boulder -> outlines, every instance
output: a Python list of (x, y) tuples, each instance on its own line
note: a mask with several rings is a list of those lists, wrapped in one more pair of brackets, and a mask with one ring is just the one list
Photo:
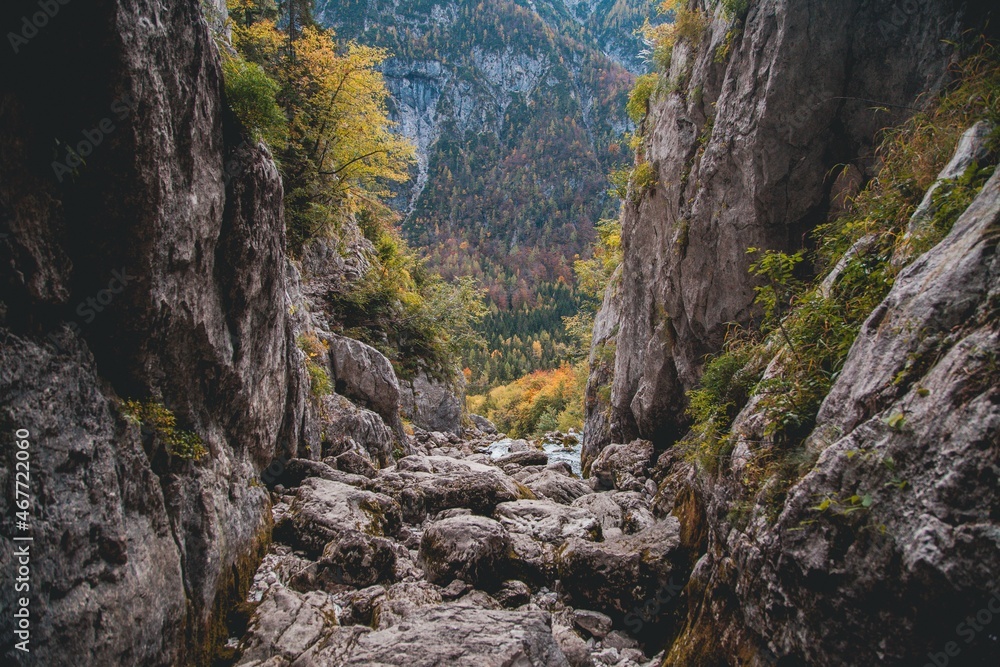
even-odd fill
[(621, 509), (622, 515), (621, 528), (624, 533), (629, 534), (637, 533), (654, 523), (654, 518), (651, 508), (651, 497), (644, 493), (628, 491), (610, 494), (610, 499)]
[(381, 585), (374, 585), (358, 590), (352, 590), (339, 592), (332, 597), (341, 608), (339, 619), (342, 625), (362, 625), (373, 626), (373, 611), (376, 604), (386, 596), (386, 587)]
[(522, 479), (523, 484), (536, 495), (550, 499), (556, 502), (568, 505), (578, 498), (593, 492), (589, 485), (578, 479), (571, 478), (551, 469), (546, 469)]
[(357, 642), (342, 662), (336, 664), (346, 667), (400, 666), (407, 667), (569, 667), (569, 663), (553, 637), (548, 613), (533, 611), (523, 612), (485, 609), (460, 602), (413, 610), (404, 621), (382, 630), (357, 635)]
[(277, 484), (287, 488), (299, 487), (306, 478), (317, 478), (324, 479), (354, 486), (358, 486), (364, 481), (363, 477), (335, 469), (326, 462), (314, 461), (308, 459), (294, 458), (281, 465), (281, 471), (273, 478)]
[(594, 667), (595, 664), (587, 643), (569, 626), (553, 624), (553, 634), (554, 638), (566, 657), (571, 667)]
[(344, 585), (360, 588), (371, 586), (378, 583), (393, 582), (397, 560), (395, 545), (389, 540), (358, 531), (350, 530), (343, 533), (336, 539), (327, 544), (317, 565), (317, 578), (320, 584), (328, 583)]
[(336, 664), (360, 635), (368, 633), (369, 629), (361, 626), (343, 627), (338, 626), (337, 611), (329, 595), (321, 592), (298, 593), (280, 586), (272, 586), (267, 591), (252, 617), (246, 634), (241, 643), (243, 651), (238, 667), (287, 667), (292, 664)]
[(402, 508), (407, 522), (419, 524), (427, 515), (453, 508), (466, 508), (480, 515), (490, 516), (498, 503), (534, 497), (530, 489), (511, 479), (495, 467), (468, 461), (435, 456), (408, 456), (399, 461), (395, 469), (382, 470), (365, 487), (396, 498)]
[(317, 478), (306, 478), (299, 488), (292, 505), (275, 527), (275, 538), (314, 555), (319, 555), (330, 541), (335, 540), (350, 531), (359, 531), (375, 536), (393, 535), (399, 529), (401, 522), (401, 511), (398, 503), (388, 496), (363, 490), (338, 482)]
[(567, 461), (554, 461), (547, 464), (548, 469), (568, 477), (575, 477), (572, 466)]
[(531, 591), (527, 584), (519, 580), (514, 579), (503, 582), (500, 588), (493, 596), (503, 607), (510, 608), (514, 608), (528, 603), (531, 599)]
[(510, 532), (511, 547), (508, 557), (510, 568), (510, 575), (530, 583), (534, 586), (547, 586), (552, 584), (556, 577), (556, 554), (559, 544), (536, 540), (526, 533)]
[(572, 618), (574, 626), (583, 630), (589, 635), (598, 639), (602, 639), (612, 631), (612, 619), (608, 616), (599, 612), (582, 609), (577, 609), (572, 612)]
[[(598, 489), (641, 490), (644, 486), (638, 482), (639, 478), (645, 477), (654, 460), (654, 452), (652, 443), (645, 440), (634, 440), (626, 444), (611, 444), (597, 455), (590, 467), (590, 476), (597, 480)], [(638, 489), (632, 487), (638, 483)]]
[(621, 506), (613, 500), (614, 493), (592, 493), (578, 498), (572, 502), (571, 507), (585, 509), (595, 516), (601, 526), (603, 536), (608, 539), (622, 533), (623, 512)]
[(478, 430), (487, 435), (493, 435), (498, 433), (496, 426), (487, 418), (477, 414), (470, 413), (469, 418)]
[(497, 506), (494, 516), (511, 533), (520, 533), (540, 541), (559, 544), (572, 537), (597, 541), (601, 536), (600, 524), (592, 513), (585, 509), (577, 507), (571, 507), (546, 500), (520, 500), (513, 502), (502, 503)]
[(567, 596), (574, 606), (600, 610), (620, 620), (635, 608), (641, 609), (657, 591), (670, 584), (675, 569), (685, 565), (680, 547), (680, 523), (674, 516), (653, 525), (634, 535), (624, 535), (602, 542), (594, 542), (578, 538), (571, 538), (557, 555), (557, 570)]
[(473, 589), (459, 599), (458, 602), (464, 605), (470, 606), (482, 609), (502, 609), (502, 606), (495, 598), (484, 591), (476, 589)]
[(376, 470), (371, 461), (365, 456), (359, 453), (357, 450), (352, 449), (342, 453), (333, 459), (336, 465), (337, 470), (364, 477), (371, 478), (375, 476)]
[(498, 458), (493, 461), (497, 466), (502, 467), (508, 464), (514, 464), (522, 466), (546, 465), (548, 462), (548, 456), (544, 451), (538, 450), (530, 451), (512, 452)]
[(414, 615), (424, 608), (440, 605), (443, 600), (440, 589), (426, 581), (417, 581), (413, 582), (401, 582), (385, 588), (381, 595), (375, 597), (371, 606), (371, 614), (369, 622), (375, 628), (380, 630), (394, 626), (408, 616)]
[(464, 385), (455, 386), (437, 379), (428, 377), (425, 373), (421, 372), (412, 379), (400, 381), (400, 410), (402, 415), (418, 427), (432, 431), (446, 432), (457, 435), (462, 435), (462, 410), (464, 394)]
[(460, 579), (454, 579), (446, 586), (442, 588), (440, 592), (443, 600), (448, 601), (456, 600), (472, 590), (473, 590), (473, 585)]
[(359, 341), (333, 334), (326, 334), (322, 337), (329, 345), (328, 357), (331, 375), (336, 393), (349, 398), (378, 414), (391, 429), (400, 442), (405, 442), (406, 438), (399, 412), (400, 395), (398, 382), (390, 361), (375, 349)]
[(510, 536), (502, 524), (492, 519), (480, 516), (458, 516), (435, 522), (426, 528), (421, 540), (419, 554), (420, 564), (430, 582), (444, 586), (456, 578), (482, 588), (494, 588), (502, 581), (508, 565), (507, 559), (511, 544)]
[(388, 422), (376, 412), (356, 405), (343, 396), (333, 394), (322, 397), (321, 406), (319, 411), (322, 434), (322, 457), (336, 456), (351, 449), (365, 451), (378, 468), (391, 464), (393, 451), (400, 442), (399, 437), (390, 426), (392, 422)]

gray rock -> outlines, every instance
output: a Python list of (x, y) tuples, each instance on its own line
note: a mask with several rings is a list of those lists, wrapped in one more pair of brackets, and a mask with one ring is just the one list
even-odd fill
[[(944, 84), (954, 51), (941, 40), (954, 40), (964, 28), (957, 7), (936, 1), (912, 15), (884, 6), (855, 0), (835, 6), (818, 0), (790, 3), (780, 0), (754, 1), (727, 58), (716, 58), (733, 25), (717, 13), (696, 46), (683, 42), (673, 50), (669, 72), (663, 74), (675, 91), (654, 97), (646, 120), (644, 150), (657, 182), (622, 205), (622, 279), (604, 301), (610, 321), (595, 338), (595, 346), (614, 340), (611, 368), (595, 369), (588, 390), (585, 465), (605, 444), (643, 438), (667, 445), (683, 437), (687, 425), (685, 392), (697, 384), (706, 355), (718, 351), (730, 322), (749, 323), (757, 278), (747, 271), (754, 257), (745, 253), (748, 247), (793, 251), (802, 246), (802, 237), (825, 215), (834, 165), (852, 164), (864, 180), (872, 176), (872, 147), (879, 129), (899, 123), (922, 95), (932, 94)], [(894, 111), (875, 120), (865, 100), (875, 99)], [(808, 40), (799, 37), (821, 24), (823, 34)]]
[(615, 494), (611, 493), (594, 493), (583, 496), (574, 500), (571, 506), (584, 509), (592, 513), (601, 525), (602, 533), (606, 539), (622, 533), (623, 509), (613, 498)]
[(569, 626), (553, 624), (553, 636), (566, 657), (571, 667), (594, 667), (595, 664), (591, 655), (591, 652), (586, 642)]
[(441, 589), (441, 598), (446, 601), (452, 601), (461, 597), (473, 589), (473, 585), (460, 579), (454, 579)]
[(349, 530), (341, 533), (337, 538), (326, 545), (318, 562), (317, 571), (317, 578), (320, 583), (330, 583), (361, 588), (383, 583), (393, 583), (397, 561), (396, 551), (392, 542), (386, 539), (358, 531)]
[(355, 450), (349, 450), (335, 457), (336, 468), (341, 471), (351, 474), (369, 478), (376, 476), (376, 470), (371, 461), (366, 457), (360, 454)]
[(582, 508), (571, 507), (546, 500), (522, 500), (498, 504), (494, 515), (508, 531), (527, 535), (536, 540), (559, 544), (571, 537), (593, 540), (600, 539), (601, 533), (600, 525), (594, 515)]
[(399, 442), (396, 435), (379, 414), (370, 410), (359, 407), (343, 396), (334, 394), (322, 397), (319, 421), (322, 433), (322, 457), (336, 456), (353, 449), (364, 451), (379, 468), (391, 464), (393, 451)]
[(568, 477), (575, 477), (571, 465), (565, 461), (554, 461), (547, 464), (548, 469)]
[(477, 414), (470, 413), (469, 417), (477, 429), (478, 429), (483, 433), (489, 435), (493, 435), (498, 433), (496, 426), (487, 418)]
[(568, 667), (569, 663), (552, 636), (549, 616), (542, 612), (522, 612), (484, 609), (460, 603), (417, 609), (405, 617), (405, 621), (380, 631), (358, 635), (356, 644), (342, 665), (346, 667), (370, 667), (374, 665), (396, 665), (400, 667), (437, 667), (441, 665), (453, 665), (457, 667), (503, 667), (509, 665), (528, 667)]
[(401, 513), (399, 505), (390, 497), (360, 489), (337, 482), (318, 478), (306, 478), (298, 489), (295, 499), (287, 513), (275, 527), (275, 536), (285, 542), (312, 554), (319, 555), (329, 542), (337, 539), (349, 531), (361, 531), (374, 536), (392, 535), (398, 531), (401, 523)]
[(465, 606), (475, 607), (481, 609), (489, 609), (491, 610), (502, 609), (503, 607), (496, 599), (484, 591), (478, 590), (472, 590), (460, 598), (458, 602)]
[(464, 383), (456, 387), (428, 376), (422, 371), (411, 380), (400, 381), (400, 408), (402, 415), (411, 421), (415, 426), (432, 431), (441, 431), (461, 435), (464, 398)]
[(653, 524), (654, 518), (651, 508), (651, 499), (647, 494), (636, 492), (619, 492), (611, 495), (611, 500), (621, 508), (622, 514), (621, 528), (624, 533), (629, 534), (637, 533)]
[(467, 461), (435, 456), (409, 456), (400, 460), (395, 469), (382, 470), (366, 487), (397, 499), (402, 508), (406, 519), (409, 523), (420, 523), (427, 515), (453, 508), (466, 508), (480, 515), (491, 515), (498, 503), (534, 497), (532, 492), (526, 487), (509, 478), (495, 467)]
[(546, 465), (548, 462), (548, 456), (545, 452), (538, 450), (533, 451), (528, 451), (512, 452), (502, 456), (494, 460), (496, 466), (503, 467), (509, 464), (514, 464), (520, 466), (525, 466)]
[[(990, 508), (1000, 507), (996, 477), (988, 473), (996, 452), (983, 444), (997, 441), (1000, 423), (997, 401), (998, 376), (992, 351), (1000, 348), (994, 307), (1000, 291), (1000, 266), (994, 248), (1000, 213), (1000, 176), (994, 175), (945, 239), (902, 271), (890, 292), (864, 324), (842, 370), (822, 406), (810, 444), (822, 452), (814, 468), (790, 492), (777, 525), (759, 538), (769, 545), (756, 581), (769, 582), (770, 591), (752, 587), (753, 618), (768, 623), (767, 605), (777, 596), (800, 609), (788, 626), (770, 631), (754, 623), (757, 632), (770, 637), (782, 651), (823, 665), (846, 659), (849, 649), (841, 637), (851, 636), (866, 647), (851, 660), (875, 660), (876, 641), (881, 659), (918, 663), (954, 639), (954, 624), (983, 605), (984, 591), (1000, 589), (1000, 551), (996, 542), (997, 518)], [(842, 578), (837, 595), (807, 597), (804, 573), (826, 576), (835, 571)], [(836, 505), (824, 513), (816, 512), (814, 498), (831, 498), (840, 505), (854, 495), (867, 496), (868, 510), (843, 515)], [(847, 598), (870, 613), (838, 617)], [(995, 658), (999, 653), (995, 647), (982, 646), (970, 649)], [(875, 641), (879, 627), (894, 626), (893, 635)], [(868, 539), (866, 532), (876, 521), (881, 539)], [(907, 601), (921, 599), (917, 613)], [(809, 530), (792, 530), (812, 519)], [(928, 618), (956, 621), (926, 624)]]
[[(736, 418), (734, 455), (713, 481), (687, 477), (689, 503), (679, 502), (674, 513), (685, 517), (687, 535), (708, 527), (708, 550), (695, 567), (687, 590), (697, 590), (709, 615), (690, 620), (693, 636), (709, 630), (723, 639), (723, 651), (739, 650), (788, 662), (822, 665), (878, 663), (921, 664), (955, 640), (955, 625), (986, 604), (984, 591), (1000, 589), (996, 509), (1000, 504), (993, 467), (1000, 417), (997, 407), (996, 305), (1000, 289), (1000, 268), (994, 246), (1000, 216), (1000, 177), (994, 175), (944, 240), (902, 270), (886, 298), (865, 321), (803, 447), (803, 454), (816, 457), (778, 507), (752, 506), (741, 521), (720, 519), (705, 527), (695, 504), (710, 517), (725, 517), (745, 501), (741, 491), (744, 471), (755, 454), (767, 454), (760, 407), (752, 400)], [(981, 640), (962, 648), (964, 657), (987, 664), (1000, 657), (995, 642)], [(739, 591), (739, 618), (727, 616), (731, 591)], [(767, 372), (780, 370), (781, 353), (776, 355)], [(833, 590), (816, 582), (836, 582)], [(692, 651), (687, 643), (672, 650)]]
[(247, 634), (241, 642), (243, 653), (238, 665), (242, 667), (287, 667), (293, 664), (339, 664), (359, 637), (370, 632), (369, 628), (360, 626), (342, 627), (338, 625), (336, 608), (327, 594), (315, 591), (303, 594), (274, 585), (266, 592), (262, 601), (252, 617)]
[(592, 341), (588, 359), (589, 374), (585, 390), (585, 415), (581, 462), (584, 475), (589, 475), (591, 462), (612, 440), (612, 414), (614, 369), (617, 352), (617, 335), (620, 329), (622, 302), (625, 291), (621, 287), (623, 267), (619, 266), (612, 275), (604, 292), (602, 305), (595, 316)]
[(597, 639), (602, 639), (612, 631), (612, 619), (606, 615), (598, 612), (582, 609), (577, 609), (572, 612), (572, 616), (573, 624)]
[(483, 588), (494, 588), (503, 580), (507, 567), (508, 552), (510, 548), (510, 537), (507, 531), (499, 522), (480, 516), (459, 516), (432, 523), (425, 529), (420, 546), (420, 564), (429, 581), (443, 586), (457, 578)]
[[(629, 651), (633, 651), (639, 648), (639, 642), (632, 637), (618, 630), (612, 630), (606, 636), (602, 638), (602, 645), (618, 649), (624, 656)], [(636, 653), (628, 653), (634, 662), (645, 662), (645, 656), (640, 652)]]
[[(590, 476), (597, 480), (599, 489), (639, 490), (645, 487), (637, 481), (639, 477), (645, 476), (654, 459), (653, 445), (650, 441), (635, 440), (626, 444), (613, 444), (605, 448), (593, 461), (590, 468)], [(637, 485), (638, 489), (632, 487)]]
[(514, 439), (509, 442), (508, 449), (509, 453), (538, 451), (538, 448), (526, 440), (522, 439)]
[(571, 503), (576, 499), (592, 492), (591, 487), (580, 480), (567, 477), (553, 470), (545, 469), (537, 473), (529, 475), (523, 479), (523, 484), (536, 495), (567, 505)]
[(680, 526), (677, 518), (671, 517), (634, 535), (625, 535), (602, 542), (594, 542), (572, 537), (557, 554), (557, 570), (565, 591), (573, 606), (600, 610), (620, 619), (635, 608), (641, 608), (656, 591), (669, 584), (671, 575), (684, 565), (684, 555), (680, 547)]
[(519, 580), (514, 579), (505, 581), (493, 596), (499, 604), (506, 608), (515, 608), (528, 603), (531, 599), (531, 591), (527, 584)]
[(286, 487), (299, 487), (305, 479), (312, 477), (324, 479), (354, 486), (358, 486), (364, 481), (364, 477), (335, 469), (325, 462), (313, 461), (308, 459), (294, 458), (285, 463), (281, 473), (276, 479)]
[(990, 149), (990, 137), (994, 128), (988, 121), (979, 121), (967, 130), (962, 136), (951, 159), (938, 175), (936, 180), (926, 192), (919, 206), (910, 218), (904, 238), (904, 244), (914, 234), (919, 233), (934, 217), (933, 197), (946, 180), (959, 178), (974, 163), (979, 164), (988, 156)]
[(322, 306), (330, 293), (345, 293), (369, 272), (375, 252), (374, 247), (356, 225), (343, 225), (336, 239), (321, 237), (311, 239), (305, 243), (301, 253), (302, 281), (304, 294), (309, 297), (311, 302)]
[(375, 598), (370, 619), (376, 629), (385, 629), (393, 626), (401, 622), (406, 618), (420, 613), (423, 609), (440, 605), (443, 600), (441, 593), (441, 589), (425, 581), (397, 583), (386, 588), (384, 594)]
[(330, 375), (337, 393), (359, 402), (363, 406), (377, 413), (390, 428), (400, 442), (405, 442), (406, 438), (399, 412), (400, 395), (398, 381), (390, 361), (375, 349), (359, 341), (333, 334), (324, 334), (323, 338), (329, 345)]
[[(306, 383), (295, 352), (294, 322), (288, 312), (297, 296), (286, 272), (281, 181), (266, 149), (241, 137), (222, 101), (220, 60), (199, 3), (96, 3), (77, 22), (72, 5), (50, 21), (33, 55), (18, 59), (16, 77), (4, 77), (0, 118), (0, 197), (3, 203), (0, 273), (0, 420), (9, 434), (22, 427), (31, 430), (34, 527), (31, 654), (13, 651), (7, 618), (2, 662), (26, 665), (117, 664), (169, 665), (199, 662), (213, 650), (217, 610), (242, 600), (268, 537), (269, 500), (257, 477), (280, 451), (292, 457), (301, 444)], [(124, 421), (115, 405), (120, 398), (153, 399), (172, 411), (180, 428), (198, 433), (209, 453), (197, 463), (166, 456), (163, 445)], [(107, 117), (115, 125), (75, 174), (58, 183), (51, 166), (54, 132), (73, 139)], [(5, 541), (0, 557), (5, 572), (13, 572), (11, 545)], [(14, 587), (0, 591), (3, 609), (14, 609)], [(13, 492), (1, 494), (0, 511), (11, 517)], [(6, 2), (3, 15), (19, 22), (21, 10)], [(49, 94), (65, 90), (75, 102), (62, 105)], [(100, 299), (92, 318), (77, 309)], [(13, 468), (1, 475), (4, 488), (13, 488)]]

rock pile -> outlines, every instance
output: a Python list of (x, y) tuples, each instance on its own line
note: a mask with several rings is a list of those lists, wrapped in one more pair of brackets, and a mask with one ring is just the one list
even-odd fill
[(635, 483), (649, 444), (637, 440), (603, 463), (611, 488), (597, 491), (560, 464), (547, 465), (547, 455), (529, 445), (494, 460), (485, 451), (498, 436), (471, 430), (472, 440), (462, 440), (453, 434), (418, 431), (410, 445), (419, 452), (368, 474), (350, 474), (322, 463), (292, 461), (288, 467), (297, 474), (274, 488), (275, 541), (254, 580), (249, 602), (257, 604), (238, 649), (240, 667), (284, 667), (293, 665), (417, 665), (579, 667), (652, 667), (663, 659), (643, 653), (630, 612), (644, 608), (649, 593), (668, 584), (678, 556), (678, 520), (653, 515), (653, 494)]

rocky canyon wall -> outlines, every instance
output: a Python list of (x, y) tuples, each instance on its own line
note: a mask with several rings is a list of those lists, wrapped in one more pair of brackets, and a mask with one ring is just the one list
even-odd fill
[[(29, 431), (32, 505), (32, 652), (15, 654), (22, 664), (75, 665), (84, 654), (91, 664), (178, 665), (205, 661), (213, 643), (226, 638), (224, 610), (244, 592), (270, 533), (269, 499), (256, 476), (279, 453), (299, 443), (307, 387), (295, 347), (285, 266), (281, 181), (267, 150), (245, 139), (224, 108), (218, 55), (198, 1), (116, 2), (60, 3), (56, 14), (6, 52), (0, 102), (0, 281), (0, 422), (3, 432)], [(177, 428), (197, 433), (208, 453), (196, 462), (169, 455), (161, 442), (122, 415), (121, 399), (156, 402), (175, 414)], [(0, 473), (5, 538), (15, 534), (13, 450), (4, 442), (10, 457)], [(39, 7), (31, 3), (5, 3), (2, 25), (16, 26)], [(0, 556), (5, 571), (12, 565), (14, 542), (3, 539)], [(12, 588), (4, 587), (4, 609), (12, 609)], [(3, 636), (12, 637), (5, 614)]]
[[(830, 3), (767, 0), (752, 2), (741, 31), (711, 2), (704, 9), (715, 17), (697, 43), (681, 41), (676, 45), (666, 77), (668, 93), (653, 98), (645, 124), (644, 156), (655, 173), (655, 184), (624, 203), (622, 216), (624, 257), (621, 277), (605, 301), (605, 311), (618, 311), (612, 325), (599, 329), (594, 348), (614, 344), (611, 398), (589, 405), (586, 456), (591, 459), (605, 444), (643, 437), (665, 446), (683, 435), (686, 425), (684, 392), (696, 385), (706, 355), (719, 350), (729, 322), (750, 323), (756, 281), (749, 275), (749, 247), (793, 251), (808, 245), (808, 233), (854, 188), (872, 174), (872, 153), (876, 132), (908, 117), (924, 95), (939, 88), (956, 53), (946, 40), (957, 40), (965, 28), (963, 8), (948, 1), (915, 3), (865, 2)], [(595, 375), (592, 385), (607, 384)]]
[[(981, 6), (946, 2), (765, 2), (751, 2), (742, 24), (709, 5), (699, 5), (712, 17), (699, 38), (678, 40), (660, 92), (651, 99), (640, 163), (647, 160), (655, 181), (643, 189), (634, 182), (622, 214), (624, 259), (597, 318), (591, 360), (584, 456), (588, 466), (608, 444), (648, 438), (661, 453), (655, 469), (658, 512), (679, 518), (682, 549), (693, 555), (675, 630), (668, 630), (666, 665), (832, 665), (855, 664), (991, 664), (1000, 654), (995, 635), (964, 624), (987, 605), (999, 582), (1000, 544), (997, 540), (1000, 397), (996, 388), (998, 179), (994, 174), (959, 211), (948, 235), (896, 274), (887, 295), (867, 316), (804, 439), (784, 440), (769, 427), (764, 395), (751, 393), (706, 459), (690, 429), (686, 392), (698, 386), (707, 356), (719, 354), (730, 326), (757, 327), (751, 247), (782, 251), (812, 250), (815, 227), (834, 218), (883, 166), (874, 156), (880, 132), (929, 107), (951, 79), (969, 34), (982, 34)], [(759, 367), (764, 379), (779, 378), (795, 352), (776, 333)], [(974, 137), (991, 132), (988, 125), (972, 128), (952, 150), (963, 174), (975, 154)], [(828, 291), (837, 283), (854, 247), (823, 281)]]

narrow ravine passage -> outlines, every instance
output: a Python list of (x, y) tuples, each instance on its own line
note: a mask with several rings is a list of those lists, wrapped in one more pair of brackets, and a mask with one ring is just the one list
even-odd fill
[[(413, 441), (418, 452), (378, 471), (352, 451), (321, 462), (292, 459), (273, 487), (275, 540), (255, 577), (248, 601), (256, 606), (245, 636), (231, 638), (230, 648), (243, 647), (238, 665), (519, 665), (652, 667), (663, 661), (640, 642), (671, 615), (681, 588), (674, 564), (678, 543), (678, 519), (655, 516), (653, 497), (657, 485), (643, 476), (653, 454), (649, 443), (638, 442), (596, 460), (590, 480), (579, 479), (579, 438), (554, 432), (534, 444), (472, 429), (464, 436), (417, 430)], [(659, 600), (643, 600), (646, 591), (659, 591)]]

